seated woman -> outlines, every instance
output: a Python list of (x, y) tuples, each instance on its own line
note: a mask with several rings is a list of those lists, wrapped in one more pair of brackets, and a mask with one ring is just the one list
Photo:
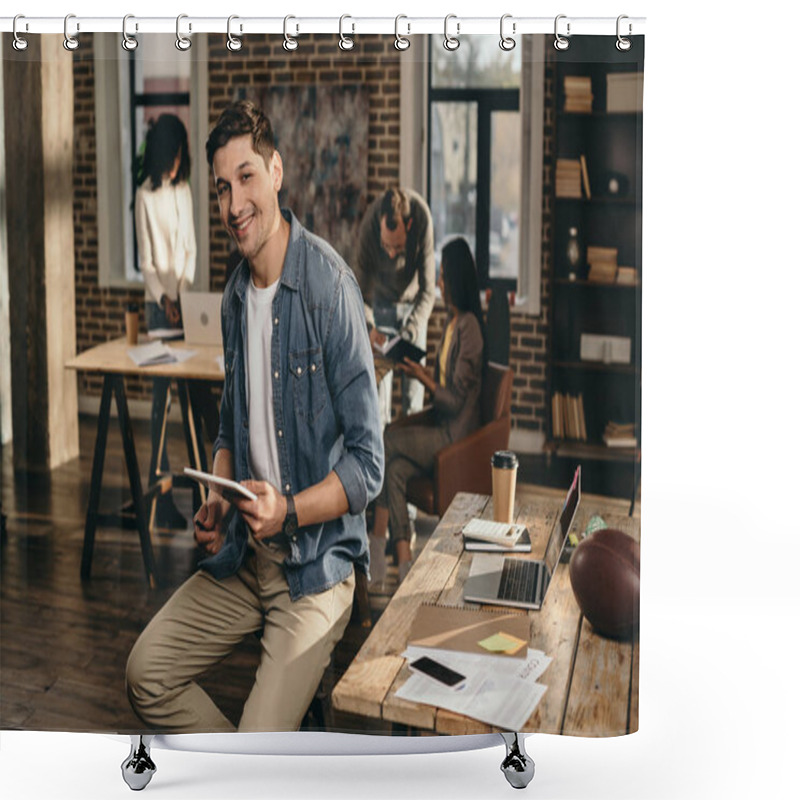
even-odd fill
[(395, 551), (400, 582), (404, 579), (411, 565), (410, 528), (406, 499), (406, 489), (409, 479), (420, 474), (432, 474), (435, 454), (444, 447), (470, 434), (480, 426), (480, 409), (479, 402), (484, 364), (484, 329), (475, 263), (468, 244), (462, 237), (451, 241), (443, 248), (439, 284), (448, 312), (448, 323), (436, 354), (433, 375), (423, 366), (407, 359), (398, 368), (421, 382), (430, 394), (437, 425), (430, 426), (387, 427), (384, 435), (385, 455), (385, 472), (383, 488), (376, 502), (373, 532), (370, 536), (370, 568), (373, 585), (384, 581), (386, 568), (385, 542), (388, 523)]

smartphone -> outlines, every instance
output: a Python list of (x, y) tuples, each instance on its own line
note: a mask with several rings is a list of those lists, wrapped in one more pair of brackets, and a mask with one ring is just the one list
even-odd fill
[(409, 664), (409, 668), (413, 671), (422, 673), (451, 688), (459, 688), (467, 681), (465, 676), (426, 656), (424, 656)]

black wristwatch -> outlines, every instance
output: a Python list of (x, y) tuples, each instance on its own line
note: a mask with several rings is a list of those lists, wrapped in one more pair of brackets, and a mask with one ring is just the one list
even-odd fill
[(296, 532), (298, 528), (298, 523), (294, 500), (292, 494), (286, 495), (287, 507), (287, 511), (282, 528), (282, 533), (288, 536), (293, 536)]

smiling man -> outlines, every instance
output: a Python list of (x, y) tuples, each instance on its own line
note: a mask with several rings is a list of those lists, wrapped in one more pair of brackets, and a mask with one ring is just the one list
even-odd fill
[(364, 510), (382, 486), (383, 455), (373, 363), (360, 291), (351, 270), (328, 244), (304, 229), (290, 211), (280, 209), (278, 198), (284, 172), (268, 118), (250, 102), (240, 101), (223, 112), (205, 146), (213, 173), (221, 218), (243, 257), (227, 284), (222, 303), (225, 373), (219, 432), (214, 448), (214, 473), (244, 483), (258, 498), (230, 503), (212, 491), (195, 517), (195, 538), (209, 555), (152, 620), (131, 651), (127, 671), (128, 694), (135, 712), (152, 728), (173, 732), (234, 730), (234, 726), (195, 681), (200, 674), (224, 659), (245, 636), (261, 633), (261, 661), (237, 728), (247, 731), (294, 731), (299, 725), (351, 614), (356, 569), (368, 570)]

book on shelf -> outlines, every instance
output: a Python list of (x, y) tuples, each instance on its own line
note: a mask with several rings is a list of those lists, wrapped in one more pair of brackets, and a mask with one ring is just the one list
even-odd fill
[(556, 164), (556, 196), (563, 198), (582, 198), (581, 181), (581, 165), (579, 160), (575, 159), (558, 158)]
[(636, 268), (624, 266), (617, 266), (617, 275), (616, 280), (618, 284), (632, 285), (636, 285), (638, 281), (638, 276)]
[(587, 247), (586, 260), (590, 266), (588, 276), (588, 280), (594, 282), (614, 282), (617, 277), (617, 258), (618, 252), (617, 248), (594, 246)]
[(606, 446), (614, 448), (626, 448), (638, 446), (638, 441), (635, 435), (635, 427), (633, 423), (617, 423), (610, 420), (607, 424), (603, 434), (603, 440)]
[(564, 439), (576, 441), (587, 441), (587, 433), (584, 408), (583, 395), (579, 394), (576, 396), (556, 391), (552, 393), (551, 403), (552, 425), (552, 434), (554, 439)]
[(643, 108), (643, 83), (642, 76), (639, 72), (607, 73), (607, 92), (606, 107), (607, 113), (634, 113), (641, 112)]
[(581, 153), (580, 160), (581, 171), (583, 182), (583, 188), (587, 199), (591, 199), (591, 195), (588, 172), (586, 160), (585, 156)]
[(591, 113), (593, 105), (593, 98), (591, 78), (587, 76), (564, 76), (564, 111), (568, 113)]

